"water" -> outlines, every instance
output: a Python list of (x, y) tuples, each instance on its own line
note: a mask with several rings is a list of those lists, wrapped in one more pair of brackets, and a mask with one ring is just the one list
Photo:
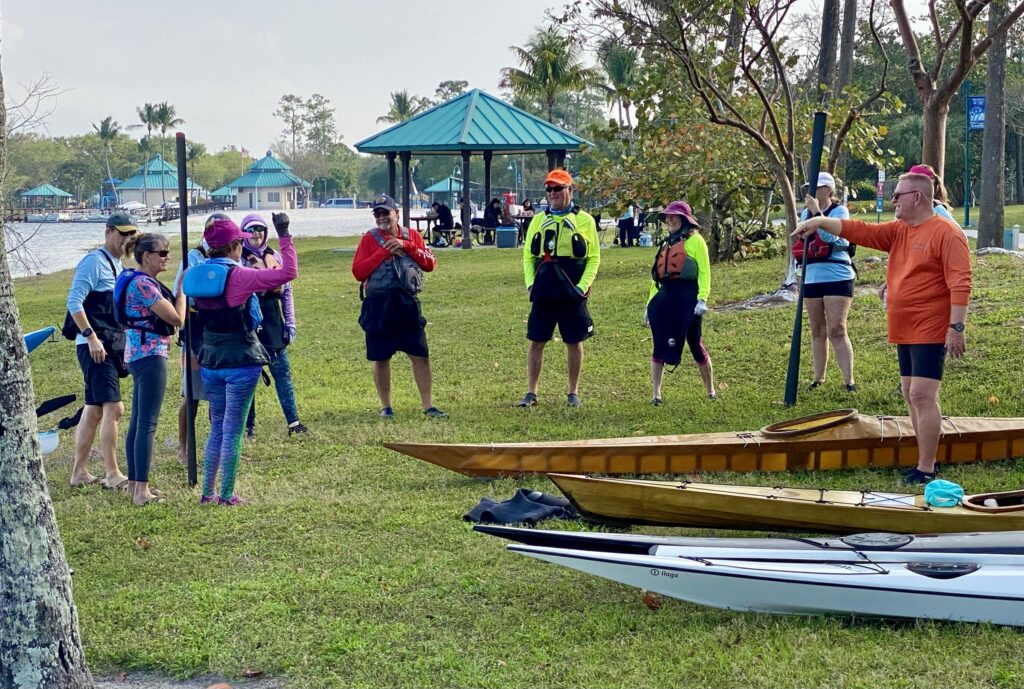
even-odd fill
[[(100, 223), (13, 223), (6, 228), (6, 245), (9, 251), (20, 246), (10, 257), (10, 270), (15, 277), (43, 274), (74, 268), (84, 254), (102, 244), (104, 236), (104, 225)], [(298, 237), (309, 236), (359, 236), (375, 225), (369, 209), (326, 209), (313, 208), (288, 211), (292, 233)], [(160, 226), (153, 222), (139, 225), (141, 231), (159, 232), (171, 238), (172, 256), (179, 250), (180, 226), (178, 220)], [(205, 216), (194, 215), (188, 218), (188, 229), (196, 238), (202, 232)], [(249, 211), (228, 211), (227, 215), (239, 223)], [(271, 224), (271, 210), (259, 213)]]

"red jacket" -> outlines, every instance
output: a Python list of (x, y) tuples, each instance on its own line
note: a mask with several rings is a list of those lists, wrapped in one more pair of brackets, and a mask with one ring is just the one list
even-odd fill
[[(353, 276), (360, 282), (364, 282), (383, 262), (391, 258), (391, 253), (377, 241), (374, 231), (370, 230), (364, 234), (358, 246), (353, 260), (352, 269)], [(417, 232), (399, 228), (400, 235), (405, 246), (405, 252), (411, 258), (426, 272), (432, 272), (436, 265), (436, 258), (433, 254), (425, 245), (421, 235)], [(384, 234), (385, 240), (390, 237)]]

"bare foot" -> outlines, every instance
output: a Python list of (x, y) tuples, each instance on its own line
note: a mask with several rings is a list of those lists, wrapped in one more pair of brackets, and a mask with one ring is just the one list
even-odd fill
[(72, 476), (70, 479), (70, 486), (74, 488), (92, 484), (98, 481), (97, 477), (93, 476), (87, 472), (82, 474)]
[(125, 486), (128, 480), (126, 476), (120, 473), (118, 474), (106, 476), (101, 482), (103, 487), (109, 489), (119, 488)]

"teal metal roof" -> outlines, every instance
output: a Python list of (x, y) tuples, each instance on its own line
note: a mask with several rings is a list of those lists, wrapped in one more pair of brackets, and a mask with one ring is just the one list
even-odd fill
[(361, 153), (423, 152), (441, 154), (457, 154), (464, 151), (476, 152), (515, 153), (543, 152), (549, 149), (575, 151), (588, 142), (544, 120), (511, 105), (479, 89), (474, 89), (357, 143), (354, 147)]
[(56, 187), (50, 184), (44, 183), (30, 190), (21, 193), (21, 197), (71, 197), (71, 194)]
[[(146, 189), (159, 191), (160, 189), (177, 191), (178, 187), (177, 169), (165, 161), (160, 154), (156, 154), (145, 165), (138, 168), (134, 176), (115, 186), (119, 191), (130, 190), (141, 190)], [(186, 188), (191, 190), (201, 188), (190, 179), (186, 177)], [(146, 172), (145, 181), (143, 175), (144, 168)]]
[(224, 186), (232, 188), (236, 191), (240, 188), (271, 187), (281, 187), (300, 186), (308, 188), (312, 186), (310, 182), (304, 180), (291, 172), (291, 168), (288, 164), (273, 156), (272, 151), (267, 151), (266, 156), (251, 165), (245, 175), (234, 180)]
[(228, 186), (223, 186), (216, 190), (211, 193), (211, 197), (230, 196), (236, 196), (237, 190)]
[(462, 188), (462, 181), (453, 177), (448, 177), (441, 180), (427, 188), (422, 190), (422, 193), (446, 193), (450, 191), (455, 192), (461, 192)]

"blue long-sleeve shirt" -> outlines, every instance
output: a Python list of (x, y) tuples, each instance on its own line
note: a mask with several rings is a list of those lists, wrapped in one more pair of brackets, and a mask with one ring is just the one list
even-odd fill
[[(84, 310), (83, 303), (90, 292), (112, 292), (116, 283), (117, 273), (124, 269), (119, 259), (115, 258), (104, 249), (100, 248), (85, 255), (80, 261), (76, 267), (66, 302), (68, 311), (73, 315)], [(87, 344), (87, 339), (80, 334), (75, 339), (76, 345)], [(111, 261), (116, 272), (111, 273)]]

